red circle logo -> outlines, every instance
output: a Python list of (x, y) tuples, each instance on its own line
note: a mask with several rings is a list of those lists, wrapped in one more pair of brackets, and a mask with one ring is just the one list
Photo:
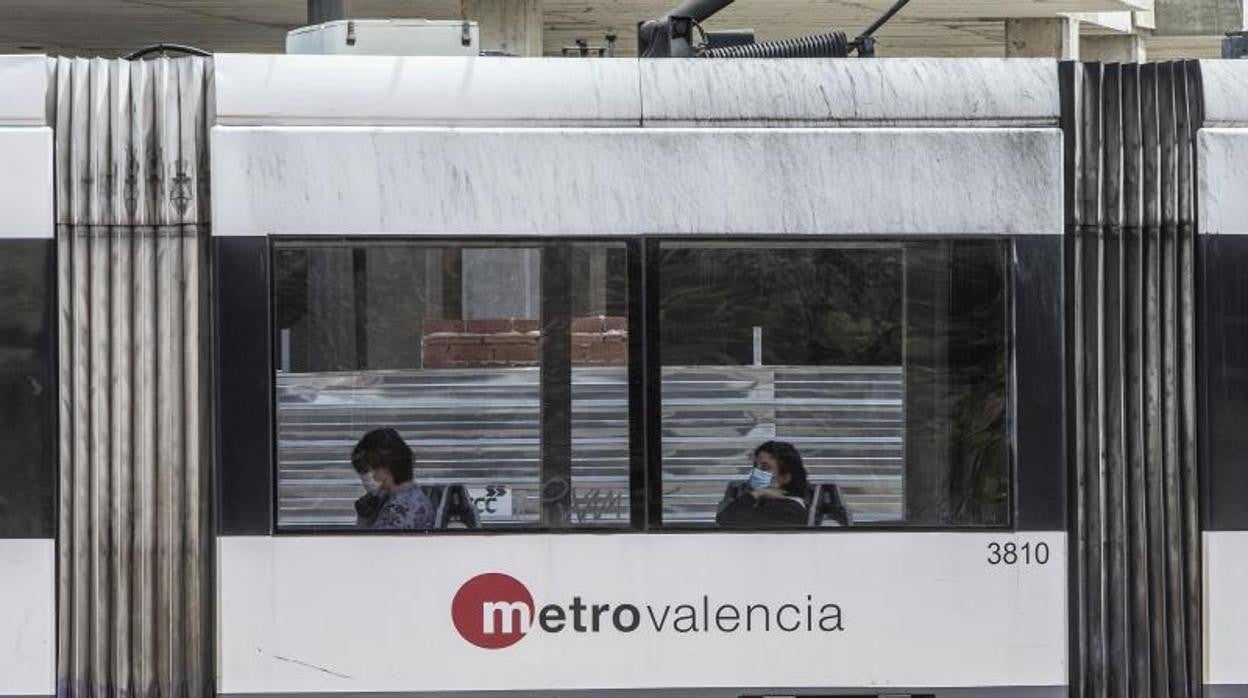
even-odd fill
[(535, 621), (534, 604), (531, 593), (520, 581), (508, 575), (499, 573), (486, 573), (474, 577), (463, 584), (453, 598), (451, 612), (453, 622), (457, 630), (466, 641), (478, 647), (489, 649), (500, 649), (511, 646), (525, 636)]

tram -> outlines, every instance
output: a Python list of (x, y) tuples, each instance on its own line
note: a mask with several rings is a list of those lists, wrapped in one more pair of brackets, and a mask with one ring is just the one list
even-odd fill
[[(941, 73), (941, 62), (741, 63), (508, 61), (442, 63), (241, 57), (216, 59), (217, 115), (212, 168), (220, 327), (258, 325), (273, 332), (221, 337), (219, 374), (231, 375), (276, 344), (277, 366), (222, 385), (223, 431), (256, 455), (221, 464), (222, 490), (266, 493), (224, 502), (218, 552), (222, 692), (325, 692), (341, 681), (367, 691), (539, 691), (727, 689), (726, 694), (804, 688), (931, 692), (938, 687), (1063, 687), (1067, 665), (1062, 453), (1060, 294), (1062, 265), (1061, 146), (1057, 73), (1049, 62), (966, 62), (904, 108), (885, 97), (909, 71)], [(482, 513), (479, 529), (432, 537), (325, 536), (352, 527), (358, 484), (345, 459), (362, 432), (389, 425), (409, 437), (427, 483), (508, 491), (499, 514)], [(771, 439), (795, 444), (815, 482), (836, 487), (853, 519), (795, 531), (725, 533), (713, 524), (726, 484), (745, 478), (752, 448)], [(350, 633), (361, 599), (390, 584), (403, 579), (384, 639)], [(563, 331), (571, 356), (518, 343), (536, 330), (542, 340)], [(1007, 360), (1008, 326), (1034, 333)], [(342, 105), (390, 105), (388, 114), (342, 113)], [(843, 79), (864, 92), (824, 102)], [(977, 418), (983, 444), (956, 443)], [(1036, 445), (1011, 457), (1008, 433)], [(956, 452), (967, 452), (977, 471), (953, 466)], [(964, 152), (982, 153), (984, 167), (965, 167)], [(299, 84), (300, 104), (261, 102), (290, 95)], [(269, 420), (245, 407), (277, 404)], [(458, 277), (459, 298), (448, 297), (447, 276)], [(252, 464), (274, 452), (273, 472)], [(274, 659), (270, 651), (332, 672)], [(1048, 396), (1014, 402), (1023, 389)], [(814, 319), (800, 303), (827, 308)]]
[[(4, 353), (0, 513), (0, 649), (0, 695), (83, 695), (100, 691), (238, 695), (458, 695), (883, 696), (1248, 695), (1248, 537), (1240, 453), (1248, 291), (1238, 279), (1248, 225), (1248, 62), (1105, 66), (1018, 59), (592, 59), (222, 55), (136, 62), (0, 57), (0, 274)], [(378, 427), (401, 433), (433, 510), (432, 526), (416, 532), (361, 529), (353, 447)], [(717, 526), (720, 501), (749, 476), (756, 447), (770, 441), (792, 445), (810, 478), (806, 524), (763, 531)]]

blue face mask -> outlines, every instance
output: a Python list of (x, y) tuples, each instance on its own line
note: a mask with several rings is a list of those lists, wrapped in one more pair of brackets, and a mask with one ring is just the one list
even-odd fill
[(750, 471), (749, 486), (754, 489), (764, 489), (771, 486), (772, 474), (769, 472), (756, 467)]

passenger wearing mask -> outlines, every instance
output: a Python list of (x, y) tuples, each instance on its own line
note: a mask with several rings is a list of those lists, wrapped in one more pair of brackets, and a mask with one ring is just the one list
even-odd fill
[(427, 530), (433, 527), (434, 509), (429, 499), (413, 480), (414, 460), (412, 451), (395, 429), (383, 428), (368, 432), (357, 444), (352, 454), (352, 465), (359, 475), (367, 493), (355, 502), (358, 527), (375, 530)]
[(373, 476), (364, 457), (363, 439), (356, 446), (352, 454), (352, 466), (358, 476), (365, 493), (355, 501), (354, 507), (357, 514), (356, 527), (366, 529), (371, 528), (381, 508), (383, 500), (380, 490), (380, 485)]
[(810, 490), (807, 473), (800, 454), (793, 445), (785, 442), (769, 441), (756, 448), (753, 454), (753, 468), (744, 491), (734, 498), (728, 497), (720, 504), (716, 520), (721, 527), (749, 529), (803, 527), (807, 524)]

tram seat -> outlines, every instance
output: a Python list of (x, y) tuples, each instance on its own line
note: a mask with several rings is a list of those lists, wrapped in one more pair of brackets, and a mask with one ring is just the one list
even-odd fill
[(832, 483), (813, 484), (814, 491), (809, 511), (808, 527), (821, 527), (825, 520), (829, 519), (844, 527), (852, 526), (852, 516), (842, 497), (838, 486)]
[[(812, 483), (813, 494), (808, 504), (808, 512), (807, 527), (822, 527), (826, 519), (836, 522), (839, 526), (848, 527), (852, 525), (852, 516), (842, 497), (839, 488), (834, 483), (826, 483), (818, 484)], [(734, 500), (743, 494), (749, 483), (742, 481), (733, 481), (726, 486), (724, 497), (726, 501)]]
[(462, 485), (428, 485), (421, 488), (430, 500), (435, 509), (434, 530), (443, 530), (451, 528), (476, 529), (480, 527), (480, 522), (474, 505), (466, 487)]

